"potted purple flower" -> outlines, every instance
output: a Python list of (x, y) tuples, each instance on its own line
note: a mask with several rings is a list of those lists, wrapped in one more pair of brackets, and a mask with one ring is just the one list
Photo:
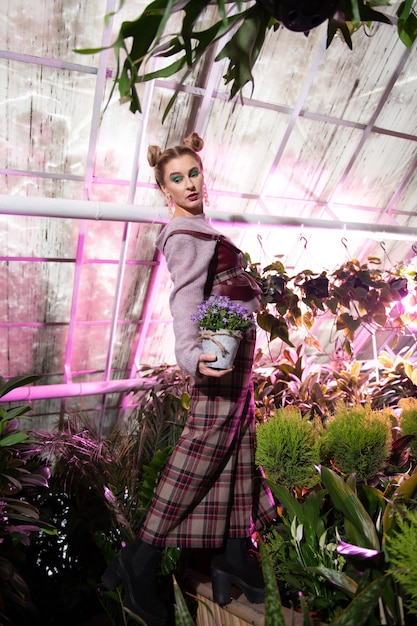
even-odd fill
[(251, 313), (240, 303), (232, 300), (227, 296), (212, 295), (209, 299), (198, 305), (196, 314), (191, 316), (192, 321), (197, 322), (200, 332), (199, 337), (204, 353), (215, 353), (218, 359), (209, 366), (217, 369), (227, 369), (231, 367), (235, 358), (243, 332), (254, 323)]

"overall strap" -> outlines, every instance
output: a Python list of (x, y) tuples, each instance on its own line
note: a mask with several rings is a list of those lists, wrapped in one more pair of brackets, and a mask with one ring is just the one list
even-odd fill
[(218, 241), (216, 242), (218, 243), (222, 242), (226, 246), (237, 251), (238, 249), (234, 244), (227, 240), (224, 235), (220, 234), (208, 233), (197, 231), (182, 229), (178, 229), (170, 233), (164, 241), (164, 248), (169, 237), (176, 234), (187, 234), (201, 239)]
[(207, 277), (204, 289), (204, 297), (207, 299), (212, 294), (227, 296), (235, 300), (249, 301), (254, 298), (259, 298), (261, 291), (260, 287), (252, 277), (243, 271), (240, 260), (242, 253), (234, 244), (223, 235), (219, 234), (214, 234), (197, 231), (179, 229), (170, 233), (166, 238), (165, 243), (170, 236), (176, 234), (187, 234), (202, 239), (216, 241), (215, 251), (208, 267), (207, 273)]

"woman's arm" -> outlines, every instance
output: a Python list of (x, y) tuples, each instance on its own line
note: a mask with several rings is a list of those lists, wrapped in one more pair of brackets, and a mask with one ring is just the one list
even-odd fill
[(190, 235), (177, 233), (170, 236), (165, 245), (164, 252), (173, 285), (170, 297), (170, 307), (173, 320), (173, 326), (175, 338), (175, 351), (177, 362), (180, 368), (195, 376), (199, 371), (200, 356), (202, 352), (201, 346), (197, 341), (199, 331), (197, 323), (191, 320), (191, 316), (197, 313), (197, 307), (204, 299), (204, 289), (207, 278), (208, 267), (215, 250), (216, 242), (209, 240), (202, 240)]

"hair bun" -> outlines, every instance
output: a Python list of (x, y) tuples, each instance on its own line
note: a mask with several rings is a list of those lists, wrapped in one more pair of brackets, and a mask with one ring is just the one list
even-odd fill
[(161, 148), (158, 146), (154, 145), (150, 145), (148, 148), (147, 155), (148, 162), (151, 167), (155, 167), (162, 153)]
[(192, 132), (184, 141), (184, 145), (185, 145), (190, 148), (196, 152), (198, 152), (202, 150), (204, 146), (204, 142), (202, 138), (196, 132)]

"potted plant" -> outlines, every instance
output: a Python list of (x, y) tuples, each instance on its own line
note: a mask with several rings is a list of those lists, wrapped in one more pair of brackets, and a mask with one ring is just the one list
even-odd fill
[(200, 330), (199, 339), (202, 343), (203, 351), (208, 354), (214, 353), (218, 359), (214, 362), (210, 363), (210, 367), (217, 369), (228, 369), (232, 365), (237, 352), (243, 331), (253, 324), (253, 319), (248, 309), (238, 302), (232, 300), (227, 296), (212, 295), (209, 299), (198, 305), (196, 314), (190, 318), (198, 324)]

